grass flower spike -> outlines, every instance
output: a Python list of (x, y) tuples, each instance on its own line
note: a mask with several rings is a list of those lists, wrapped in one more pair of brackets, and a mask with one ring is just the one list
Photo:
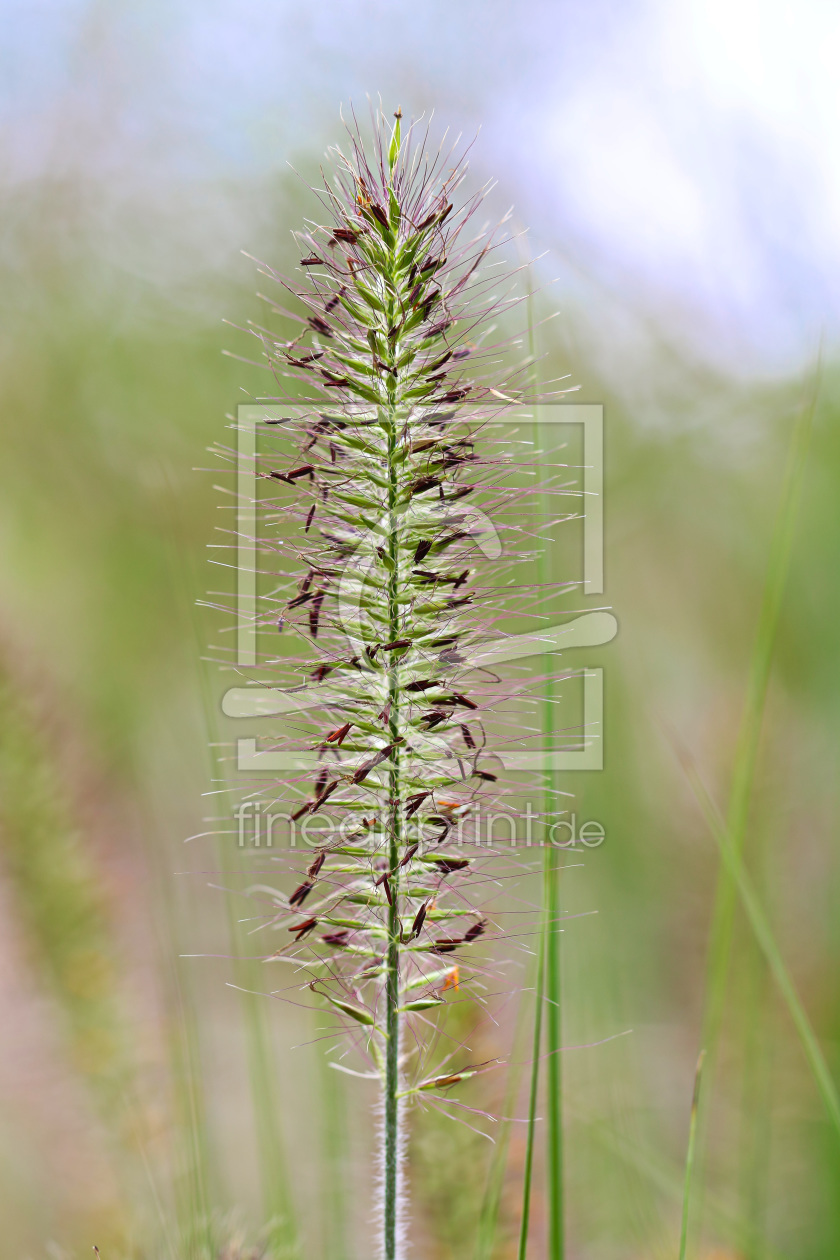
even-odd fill
[(317, 749), (320, 769), (293, 814), (295, 821), (340, 816), (340, 832), (319, 846), (289, 894), (278, 893), (273, 927), (286, 936), (282, 952), (307, 970), (309, 989), (342, 1020), (382, 1085), (382, 1255), (396, 1260), (404, 1230), (402, 1166), (406, 1109), (412, 1099), (438, 1094), (480, 1069), (472, 1063), (458, 1072), (433, 1057), (430, 1025), (470, 974), (469, 953), (493, 927), (469, 893), (474, 860), (458, 845), (478, 793), (493, 789), (483, 714), (488, 706), (488, 680), (472, 667), (471, 655), (483, 629), (476, 567), (492, 549), (493, 526), (470, 499), (493, 461), (483, 459), (475, 441), (483, 422), (507, 402), (509, 383), (485, 376), (498, 348), (482, 346), (487, 318), (511, 302), (498, 294), (499, 272), (489, 270), (499, 239), (474, 225), (483, 192), (459, 205), (465, 164), (429, 150), (428, 130), (403, 126), (399, 109), (392, 123), (377, 119), (372, 149), (366, 152), (358, 128), (349, 129), (349, 152), (333, 151), (335, 171), (320, 195), (326, 220), (299, 234), (303, 286), (269, 272), (304, 304), (306, 315), (275, 308), (303, 325), (299, 337), (282, 343), (265, 330), (256, 332), (278, 376), (301, 383), (312, 400), (287, 422), (299, 454), (287, 466), (262, 469), (278, 486), (278, 509), (297, 519), (298, 591), (270, 617), (311, 646), (300, 721), (312, 723), (302, 746)]

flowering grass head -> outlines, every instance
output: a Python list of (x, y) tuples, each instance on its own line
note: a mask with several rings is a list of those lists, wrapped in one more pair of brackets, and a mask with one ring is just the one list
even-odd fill
[(341, 819), (287, 893), (278, 893), (274, 925), (287, 939), (279, 952), (306, 970), (309, 990), (338, 1014), (383, 1085), (382, 1173), (383, 1255), (392, 1260), (399, 1247), (404, 1104), (408, 1100), (448, 1089), (480, 1069), (436, 1067), (427, 1050), (430, 1018), (460, 992), (474, 946), (494, 929), (471, 893), (474, 863), (458, 843), (477, 797), (497, 782), (488, 760), (485, 714), (492, 703), (492, 684), (470, 661), (486, 620), (476, 570), (493, 547), (493, 523), (471, 500), (498, 463), (482, 456), (479, 438), (486, 419), (510, 401), (511, 382), (491, 378), (497, 349), (486, 344), (488, 320), (513, 300), (498, 293), (501, 276), (493, 269), (498, 236), (475, 225), (485, 189), (459, 203), (467, 165), (443, 149), (431, 152), (428, 129), (404, 124), (399, 109), (391, 125), (378, 118), (369, 150), (356, 127), (348, 129), (349, 146), (332, 151), (333, 174), (319, 194), (324, 218), (298, 234), (302, 283), (268, 272), (295, 296), (305, 313), (276, 308), (301, 326), (299, 335), (283, 342), (264, 330), (254, 331), (280, 381), (309, 396), (286, 425), (298, 451), (293, 461), (261, 470), (278, 485), (278, 509), (296, 521), (297, 589), (269, 618), (311, 646), (303, 689), (309, 736), (300, 742), (317, 752), (318, 768), (291, 817), (311, 829), (326, 813)]

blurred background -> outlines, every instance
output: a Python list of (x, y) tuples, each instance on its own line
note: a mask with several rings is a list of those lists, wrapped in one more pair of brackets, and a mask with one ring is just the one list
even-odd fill
[[(2, 438), (0, 522), (0, 1257), (125, 1257), (240, 1256), (269, 1239), (279, 1255), (297, 1229), (302, 1255), (347, 1260), (368, 1256), (370, 1100), (363, 1087), (324, 1070), (307, 1012), (233, 990), (268, 987), (236, 953), (238, 909), (219, 892), (232, 840), (184, 839), (209, 829), (219, 772), (210, 746), (230, 738), (217, 707), (223, 680), (202, 659), (222, 624), (195, 601), (226, 582), (207, 560), (229, 473), (199, 473), (238, 403), (271, 391), (269, 376), (221, 352), (250, 353), (235, 325), (264, 317), (251, 253), (289, 271), (297, 258), (289, 233), (314, 206), (308, 188), (350, 102), (367, 118), (366, 93), (472, 140), (473, 183), (497, 180), (490, 207), (528, 225), (541, 316), (558, 313), (540, 332), (545, 377), (569, 373), (578, 400), (604, 403), (606, 423), (607, 603), (619, 617), (619, 637), (587, 661), (606, 671), (606, 769), (567, 777), (579, 818), (600, 820), (607, 839), (564, 878), (563, 910), (598, 914), (571, 921), (564, 935), (564, 1039), (570, 1047), (633, 1034), (566, 1054), (568, 1255), (583, 1260), (676, 1256), (689, 1106), (706, 992), (705, 965), (719, 857), (684, 767), (688, 759), (726, 813), (766, 581), (786, 568), (776, 526), (797, 416), (813, 402), (813, 429), (790, 553), (745, 834), (746, 858), (829, 1065), (840, 1073), (838, 855), (840, 383), (836, 369), (840, 307), (840, 98), (836, 90), (840, 12), (829, 2), (605, 2), (319, 3), (6, 0), (2, 7)], [(691, 1238), (695, 1256), (833, 1258), (840, 1254), (840, 1153), (796, 1036), (745, 921), (736, 916), (728, 992), (701, 1157), (703, 1192)], [(433, 1115), (419, 1116), (411, 1144), (415, 1255), (444, 1260), (472, 1255), (490, 1150), (473, 1132)], [(514, 1256), (524, 1138), (512, 1135), (495, 1254)], [(545, 1202), (538, 1168), (530, 1255), (544, 1256)], [(504, 1085), (486, 1077), (469, 1101), (499, 1112)], [(489, 1052), (505, 1052), (513, 1032), (504, 1022)]]

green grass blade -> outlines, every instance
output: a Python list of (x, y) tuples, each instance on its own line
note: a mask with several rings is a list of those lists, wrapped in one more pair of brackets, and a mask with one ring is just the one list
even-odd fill
[[(675, 1175), (670, 1163), (635, 1135), (632, 1140), (617, 1133), (614, 1128), (601, 1121), (592, 1120), (571, 1103), (566, 1103), (566, 1111), (576, 1122), (585, 1127), (605, 1153), (612, 1155), (658, 1190), (662, 1195), (676, 1202), (684, 1202), (685, 1184), (684, 1176)], [(712, 1224), (729, 1235), (738, 1249), (745, 1254), (758, 1242), (753, 1229), (739, 1221), (730, 1204), (709, 1194), (708, 1212)], [(763, 1254), (766, 1260), (793, 1260), (787, 1254), (773, 1247), (765, 1246)], [(698, 1181), (695, 1172), (694, 1185)]]
[[(299, 1255), (298, 1234), (293, 1212), (284, 1141), (279, 1119), (281, 1110), (268, 1016), (269, 999), (262, 994), (264, 975), (259, 962), (250, 958), (232, 893), (228, 891), (225, 900), (233, 964), (234, 983), (240, 989), (250, 1090), (252, 1099), (264, 1221), (263, 1235), (266, 1242), (266, 1255), (272, 1260), (292, 1260)], [(227, 843), (223, 839), (216, 845), (225, 888), (235, 887), (238, 866)]]
[[(775, 1044), (769, 1010), (772, 982), (763, 954), (752, 938), (745, 965), (742, 958), (741, 968), (744, 973), (744, 985), (739, 997), (740, 1018), (743, 1030), (743, 1062), (740, 1095), (741, 1125), (741, 1174), (739, 1192), (745, 1214), (756, 1242), (745, 1251), (745, 1260), (764, 1260), (763, 1239), (767, 1231), (773, 1128), (771, 1089)], [(758, 884), (758, 893), (763, 896), (764, 889)]]
[(546, 920), (546, 1015), (547, 1147), (547, 1191), (549, 1210), (548, 1260), (562, 1260), (564, 1249), (563, 1123), (562, 1104), (562, 992), (560, 944), (562, 928), (560, 924), (558, 852), (551, 846), (545, 850)]
[(213, 1260), (219, 1248), (214, 1211), (220, 1200), (220, 1175), (209, 1131), (197, 1009), (191, 983), (193, 974), (183, 958), (184, 944), (181, 938), (183, 918), (176, 903), (174, 885), (162, 851), (150, 849), (151, 866), (157, 887), (157, 900), (162, 908), (162, 930), (160, 936), (160, 968), (164, 981), (168, 1063), (172, 1081), (173, 1135), (177, 1158), (177, 1173), (174, 1179), (173, 1192), (178, 1238), (177, 1254), (185, 1260)]
[[(293, 1207), (293, 1197), (288, 1175), (284, 1140), (279, 1118), (280, 1106), (267, 1012), (268, 999), (260, 995), (261, 983), (260, 964), (248, 958), (232, 893), (226, 892), (225, 901), (234, 965), (234, 980), (241, 991), (249, 1078), (256, 1132), (267, 1254), (273, 1260), (294, 1260), (300, 1253), (299, 1233)], [(220, 781), (225, 777), (225, 767), (219, 763), (215, 750), (221, 746), (216, 705), (207, 671), (201, 670), (200, 679), (206, 726), (210, 737), (213, 778)], [(238, 864), (229, 842), (222, 839), (216, 846), (225, 888), (235, 887)], [(198, 626), (194, 620), (195, 639), (200, 642)]]
[[(244, 990), (241, 994), (245, 1026), (249, 1075), (253, 1103), (265, 1225), (264, 1230), (268, 1256), (273, 1260), (292, 1260), (299, 1255), (297, 1232), (293, 1216), (284, 1143), (278, 1120), (280, 1110), (267, 1013), (267, 999), (253, 987), (259, 983), (254, 967), (239, 956), (235, 968), (236, 982)], [(235, 926), (231, 924), (232, 935), (236, 941)]]
[(528, 1118), (519, 1244), (518, 1249), (518, 1260), (526, 1260), (527, 1247), (530, 1223), (530, 1211), (536, 1120), (536, 1112), (538, 1095), (544, 985), (547, 932), (547, 920), (544, 913), (539, 947), (534, 1024), (533, 1049), (530, 1084)]
[(175, 1017), (170, 1044), (170, 1059), (173, 1071), (178, 1140), (181, 1148), (182, 1170), (176, 1189), (176, 1208), (182, 1253), (186, 1260), (212, 1260), (218, 1250), (213, 1209), (215, 1179), (207, 1122), (196, 1014), (177, 962), (172, 969), (172, 995)]
[[(819, 381), (819, 364), (810, 393), (800, 410), (794, 428), (771, 547), (758, 624), (750, 662), (748, 681), (732, 776), (726, 829), (739, 859), (743, 853), (761, 730), (781, 605), (786, 582), (798, 508), (803, 485)], [(735, 910), (738, 896), (736, 884), (725, 862), (719, 869), (707, 958), (701, 1040), (708, 1056), (698, 1107), (698, 1145), (703, 1148), (729, 974)], [(696, 1197), (702, 1202), (702, 1187)]]
[(323, 1103), (321, 1121), (321, 1146), (323, 1162), (323, 1191), (320, 1197), (323, 1205), (325, 1260), (350, 1260), (351, 1246), (348, 1225), (348, 1209), (346, 1180), (350, 1157), (348, 1147), (347, 1104), (344, 1082), (340, 1073), (332, 1069), (327, 1054), (320, 1054), (319, 1070)]
[[(565, 1231), (564, 1220), (562, 1063), (562, 1018), (561, 937), (559, 895), (559, 874), (556, 852), (550, 847), (545, 851), (544, 876), (546, 997), (547, 1001), (546, 1024), (547, 1085), (546, 1092), (547, 1125), (546, 1130), (547, 1148), (548, 1260), (563, 1260)], [(539, 484), (543, 479), (539, 425), (539, 379), (531, 263), (527, 267), (527, 314), (529, 355), (531, 362), (530, 376), (534, 395), (534, 423), (535, 463)], [(554, 741), (556, 693), (553, 674), (553, 657), (547, 653), (542, 657), (544, 678), (541, 712), (541, 727), (550, 747)], [(550, 769), (545, 789), (544, 811), (547, 818), (555, 811), (557, 795), (556, 773)], [(545, 588), (550, 580), (550, 569), (544, 545), (538, 548), (537, 579), (541, 587)], [(550, 517), (551, 506), (546, 494), (541, 494), (541, 513), (547, 521)]]
[(798, 1034), (828, 1116), (840, 1139), (840, 1098), (813, 1029), (777, 946), (769, 923), (740, 856), (728, 833), (726, 826), (692, 764), (686, 762), (686, 771), (707, 823), (718, 845), (721, 855), (735, 887), (757, 942), (766, 960)]
[(696, 1141), (698, 1106), (705, 1050), (701, 1050), (697, 1063), (691, 1109), (684, 1184), (679, 1260), (686, 1260), (686, 1253), (688, 1237), (689, 1212), (693, 1177)]
[[(510, 1119), (504, 1118), (500, 1122), (498, 1135), (493, 1151), (480, 1213), (475, 1253), (475, 1260), (490, 1260), (495, 1244), (512, 1125)], [(516, 1106), (519, 1090), (527, 1027), (524, 1011), (529, 1004), (521, 997), (518, 1008), (513, 1040), (512, 1061), (508, 1069), (504, 1105), (504, 1117), (509, 1117)], [(536, 989), (540, 955), (539, 943), (535, 967), (532, 972), (527, 987)]]
[[(726, 830), (735, 851), (739, 855), (743, 852), (762, 723), (782, 599), (788, 571), (790, 555), (805, 471), (817, 391), (815, 386), (810, 397), (802, 407), (793, 432), (785, 479), (769, 558), (768, 569), (751, 661), (744, 708), (733, 770)], [(710, 1058), (705, 1079), (710, 1080), (722, 1020), (731, 951), (734, 911), (737, 898), (736, 884), (724, 864), (719, 875), (708, 955), (702, 1041)]]

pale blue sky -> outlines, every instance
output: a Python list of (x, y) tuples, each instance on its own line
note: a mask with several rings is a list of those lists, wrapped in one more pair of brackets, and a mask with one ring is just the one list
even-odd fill
[[(708, 356), (729, 365), (772, 374), (798, 365), (812, 355), (822, 326), (833, 343), (840, 314), (840, 97), (836, 86), (840, 44), (840, 6), (808, 0), (796, 5), (748, 0), (650, 0), (646, 3), (437, 0), (400, 6), (369, 0), (326, 0), (306, 8), (280, 0), (149, 0), (137, 5), (77, 0), (5, 1), (0, 99), (6, 121), (0, 159), (7, 182), (70, 171), (104, 180), (140, 205), (158, 203), (167, 184), (255, 178), (338, 135), (337, 106), (376, 92), (409, 110), (436, 109), (438, 118), (470, 133), (482, 126), (474, 166), (500, 180), (500, 198), (513, 202), (562, 279), (666, 320)], [(209, 247), (228, 229), (247, 239), (247, 209), (239, 207), (207, 237)]]

